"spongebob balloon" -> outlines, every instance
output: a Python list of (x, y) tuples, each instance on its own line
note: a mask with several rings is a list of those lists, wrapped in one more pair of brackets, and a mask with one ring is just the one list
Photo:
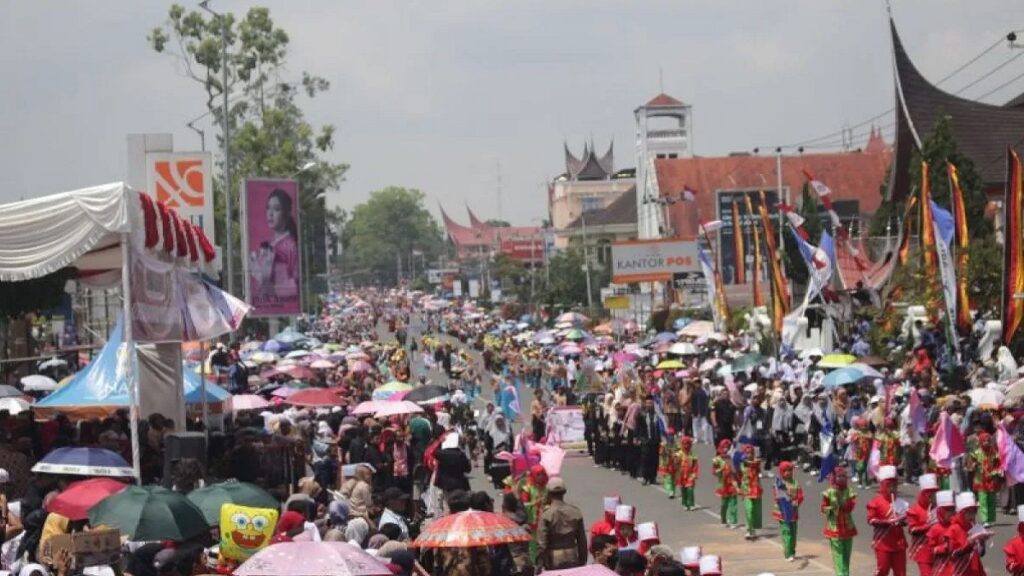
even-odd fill
[(220, 554), (224, 559), (243, 561), (270, 543), (278, 518), (278, 511), (274, 509), (249, 507), (226, 503), (221, 506), (220, 519)]

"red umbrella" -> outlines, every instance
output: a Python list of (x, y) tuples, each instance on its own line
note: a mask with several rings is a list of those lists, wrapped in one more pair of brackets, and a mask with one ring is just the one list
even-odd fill
[(529, 532), (505, 516), (493, 513), (471, 510), (442, 517), (430, 523), (410, 545), (411, 547), (430, 548), (456, 548), (490, 546), (515, 542), (527, 542), (532, 538)]
[(302, 389), (284, 400), (286, 403), (297, 406), (310, 407), (326, 407), (339, 406), (345, 401), (332, 390), (321, 388)]
[(68, 518), (73, 521), (88, 519), (88, 510), (100, 501), (126, 488), (127, 484), (108, 478), (93, 478), (72, 483), (62, 492), (52, 499), (47, 507), (48, 512), (59, 514)]

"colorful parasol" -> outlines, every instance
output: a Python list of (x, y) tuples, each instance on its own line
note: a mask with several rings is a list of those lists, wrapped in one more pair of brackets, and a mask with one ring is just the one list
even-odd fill
[(354, 545), (344, 542), (286, 542), (272, 545), (259, 551), (234, 570), (234, 576), (391, 576), (391, 570), (379, 560)]
[(126, 462), (122, 456), (114, 452), (99, 448), (75, 447), (62, 447), (54, 450), (49, 453), (32, 468), (32, 472), (62, 475), (124, 477), (134, 477), (133, 468)]
[(72, 483), (63, 491), (51, 500), (45, 509), (49, 512), (59, 514), (73, 521), (88, 519), (88, 510), (102, 500), (128, 487), (127, 484), (108, 478), (93, 478)]
[(372, 392), (372, 400), (386, 400), (394, 398), (397, 394), (410, 392), (414, 389), (411, 385), (397, 381), (391, 381), (379, 387)]
[(429, 524), (409, 547), (430, 548), (463, 548), (488, 546), (518, 542), (529, 542), (532, 538), (530, 533), (510, 519), (494, 513), (471, 510), (441, 517)]
[(384, 418), (392, 416), (411, 414), (423, 412), (423, 409), (415, 403), (403, 400), (397, 401), (387, 401), (380, 403), (382, 404), (375, 413), (375, 417)]
[(856, 362), (857, 358), (855, 356), (847, 354), (827, 354), (818, 362), (817, 367), (822, 368), (840, 368)]
[(227, 400), (227, 407), (230, 411), (235, 412), (247, 410), (260, 410), (268, 407), (272, 404), (260, 396), (248, 394), (242, 395), (234, 395)]
[(285, 399), (285, 403), (296, 406), (311, 407), (328, 407), (339, 406), (345, 401), (331, 390), (319, 388), (320, 389), (305, 389), (298, 392)]

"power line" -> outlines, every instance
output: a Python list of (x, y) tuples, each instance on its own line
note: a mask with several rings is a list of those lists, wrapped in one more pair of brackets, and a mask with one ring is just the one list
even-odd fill
[(957, 95), (961, 94), (965, 91), (979, 83), (1018, 59), (1024, 56), (1024, 51), (1022, 51), (1008, 59), (998, 66), (982, 76), (973, 81), (956, 92)]
[[(979, 97), (978, 96), (978, 100), (981, 100), (985, 98), (1019, 80), (1024, 77), (1024, 73), (1021, 73), (1006, 82), (987, 92)], [(1024, 52), (1021, 53), (1024, 54)]]

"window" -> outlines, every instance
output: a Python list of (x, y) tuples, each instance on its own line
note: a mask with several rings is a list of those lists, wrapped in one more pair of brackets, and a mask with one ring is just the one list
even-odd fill
[(581, 209), (584, 213), (602, 209), (602, 203), (600, 197), (583, 197), (581, 200)]
[(667, 154), (669, 159), (674, 159), (678, 158), (678, 154), (674, 153)]

